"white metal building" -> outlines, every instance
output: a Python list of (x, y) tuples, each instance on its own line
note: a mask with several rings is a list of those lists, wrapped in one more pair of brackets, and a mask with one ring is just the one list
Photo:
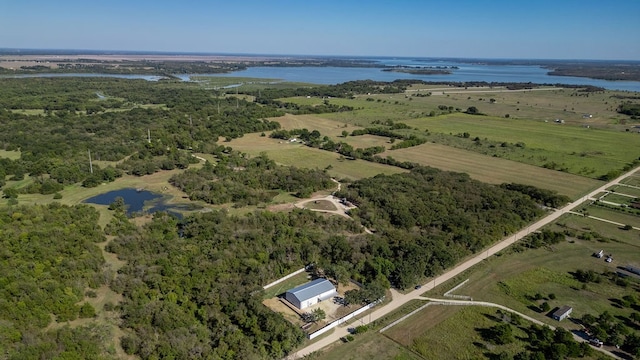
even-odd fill
[(294, 288), (287, 291), (285, 295), (286, 300), (295, 306), (300, 309), (304, 309), (317, 303), (337, 295), (337, 291), (331, 282), (325, 279), (319, 278), (303, 285)]

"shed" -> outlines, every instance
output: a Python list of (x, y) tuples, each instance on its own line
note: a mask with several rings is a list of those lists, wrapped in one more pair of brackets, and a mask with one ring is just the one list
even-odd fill
[(331, 282), (325, 279), (319, 278), (303, 285), (294, 288), (287, 291), (285, 295), (286, 300), (288, 301), (299, 309), (304, 309), (317, 303), (337, 295), (337, 291)]
[(570, 315), (573, 309), (571, 307), (564, 305), (566, 306), (563, 306), (557, 310), (552, 314), (552, 318), (558, 321), (561, 321), (566, 318)]

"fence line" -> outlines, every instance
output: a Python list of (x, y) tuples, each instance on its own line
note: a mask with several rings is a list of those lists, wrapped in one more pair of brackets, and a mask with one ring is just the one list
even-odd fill
[(377, 301), (366, 305), (359, 309), (347, 315), (328, 324), (324, 327), (308, 335), (308, 339), (313, 339), (318, 336), (341, 324), (342, 324), (360, 314), (374, 307), (378, 303)]
[(271, 283), (264, 286), (263, 289), (265, 289), (265, 290), (279, 283), (284, 281), (301, 273), (305, 271), (305, 269), (304, 267), (300, 269), (275, 281)]
[(466, 284), (469, 280), (468, 278), (461, 283), (457, 285), (445, 293), (444, 294), (445, 297), (450, 296), (450, 292), (451, 293), (455, 291)]

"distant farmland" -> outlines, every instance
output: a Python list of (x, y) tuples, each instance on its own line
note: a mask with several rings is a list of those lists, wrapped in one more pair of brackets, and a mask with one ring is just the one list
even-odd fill
[(397, 160), (414, 162), (444, 170), (467, 173), (472, 177), (480, 181), (497, 184), (508, 182), (527, 184), (556, 191), (575, 199), (587, 191), (598, 186), (602, 182), (584, 177), (558, 171), (551, 170), (500, 158), (492, 157), (472, 152), (438, 144), (427, 143), (419, 146), (384, 152), (382, 156), (390, 156)]

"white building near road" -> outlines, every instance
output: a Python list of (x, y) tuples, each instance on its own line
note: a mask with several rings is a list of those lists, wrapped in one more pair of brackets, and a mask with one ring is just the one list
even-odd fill
[(285, 295), (286, 300), (288, 301), (299, 309), (304, 309), (313, 305), (319, 302), (330, 298), (337, 295), (337, 291), (331, 282), (325, 279), (319, 278), (303, 285), (294, 288), (287, 291)]

